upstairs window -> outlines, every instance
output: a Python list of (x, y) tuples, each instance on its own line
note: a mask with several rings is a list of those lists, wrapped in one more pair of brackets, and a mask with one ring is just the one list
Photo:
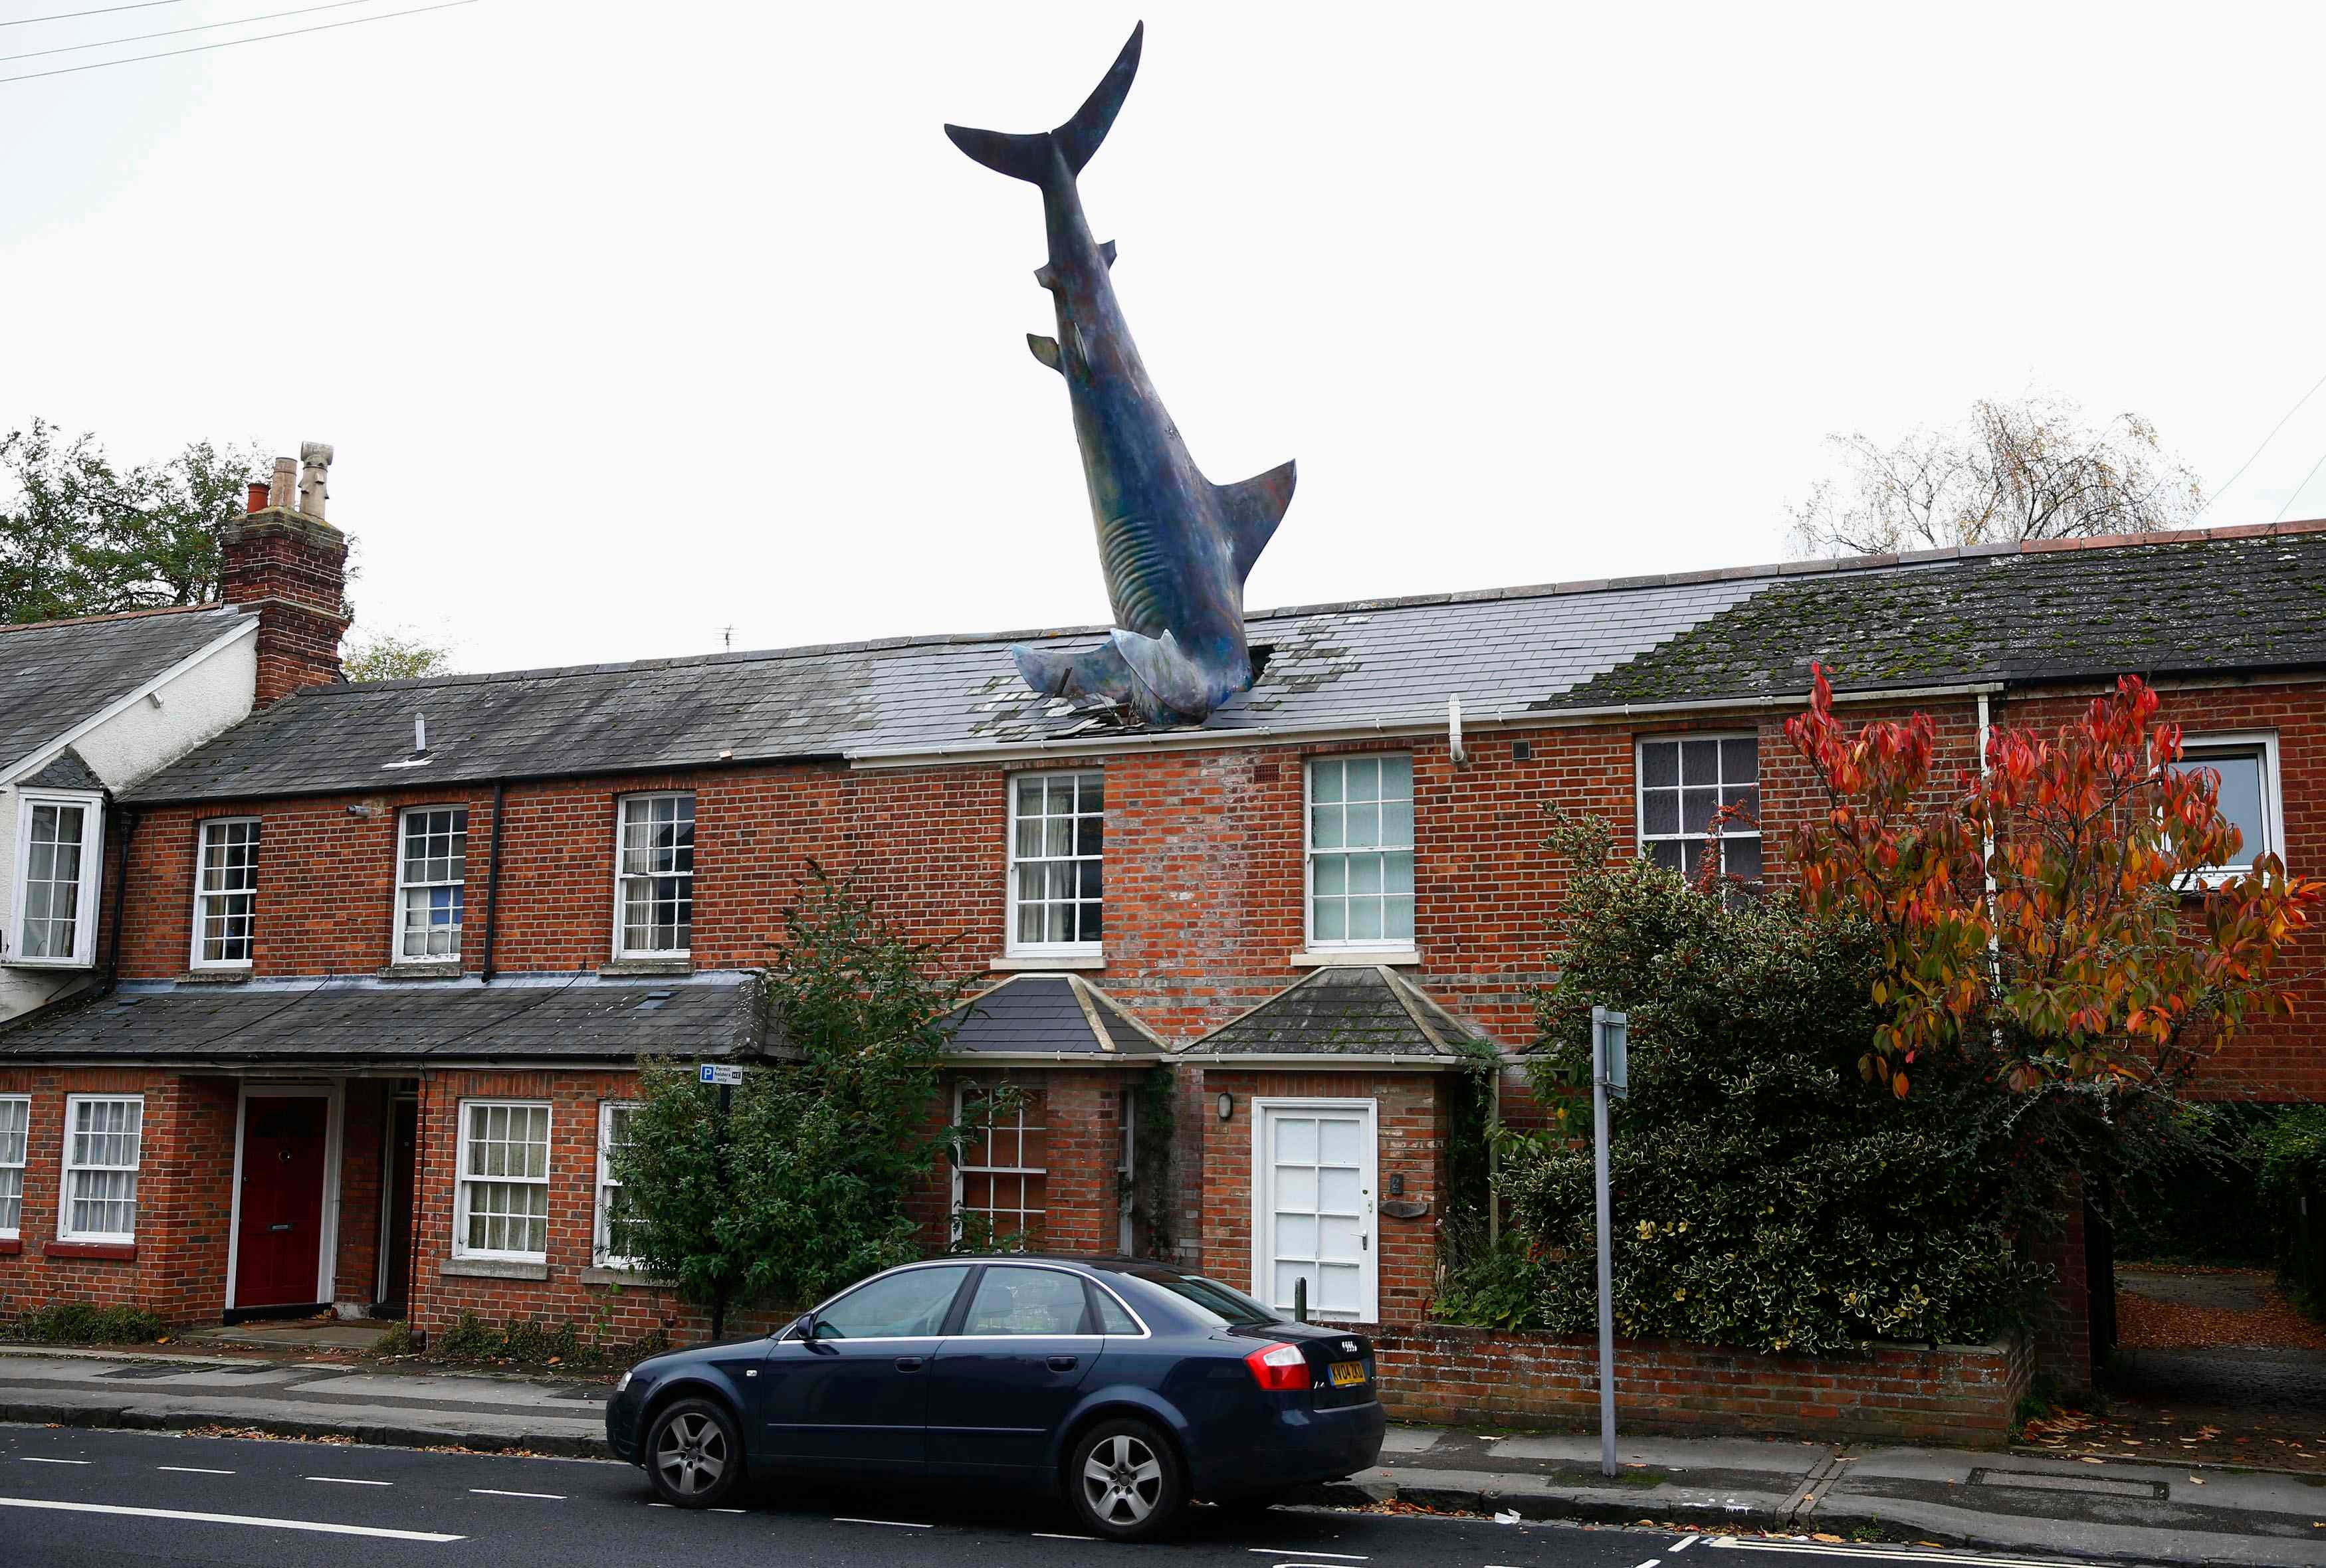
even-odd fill
[(1308, 943), (1313, 947), (1410, 948), (1414, 940), (1414, 813), (1411, 764), (1410, 756), (1370, 756), (1312, 758), (1307, 766)]
[(85, 967), (94, 962), (100, 867), (101, 805), (95, 796), (25, 793), (20, 796), (15, 862), (16, 873), (12, 902), (15, 916), (5, 959), (12, 963)]
[(398, 869), (396, 960), (403, 962), (456, 961), (460, 955), (465, 897), (465, 845), (469, 820), (466, 807), (410, 809), (403, 813)]
[(59, 1239), (66, 1241), (119, 1244), (134, 1243), (142, 1137), (142, 1097), (75, 1096), (67, 1097), (67, 1127)]
[(256, 818), (209, 821), (201, 825), (198, 848), (192, 961), (194, 968), (248, 968), (253, 961), (257, 862), (261, 825)]
[(1721, 875), (1757, 883), (1763, 869), (1758, 786), (1758, 744), (1754, 736), (1689, 736), (1640, 740), (1637, 759), (1639, 840), (1644, 855), (1693, 880), (1701, 871), (1711, 821), (1725, 807), (1738, 807), (1738, 814), (1724, 821), (1720, 832)]
[(2276, 738), (2272, 734), (2199, 738), (2186, 742), (2175, 772), (2211, 771), (2219, 775), (2218, 804), (2220, 812), (2240, 831), (2242, 843), (2233, 860), (2194, 873), (2199, 881), (2224, 879), (2250, 871), (2257, 859), (2266, 853), (2283, 857)]
[(1012, 780), (1009, 870), (1009, 951), (1014, 953), (1097, 953), (1103, 931), (1103, 775), (1092, 773), (1019, 775)]
[(624, 797), (619, 805), (617, 906), (617, 955), (623, 958), (680, 958), (691, 951), (695, 800), (692, 793), (658, 793)]
[(29, 1096), (0, 1096), (0, 1239), (14, 1239), (20, 1236), (22, 1206), (28, 1149), (30, 1102)]

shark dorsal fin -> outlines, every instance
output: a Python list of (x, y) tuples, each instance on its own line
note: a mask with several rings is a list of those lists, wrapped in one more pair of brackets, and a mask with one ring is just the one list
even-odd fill
[(1046, 366), (1063, 374), (1059, 345), (1056, 339), (1047, 336), (1028, 333), (1027, 339), (1032, 355)]
[(1240, 482), (1214, 487), (1233, 543), (1233, 562), (1238, 582), (1244, 580), (1276, 530), (1292, 497), (1296, 480), (1296, 464), (1289, 462)]
[(1100, 255), (1107, 267), (1111, 270), (1116, 260), (1117, 251), (1115, 242), (1110, 241), (1101, 242), (1098, 247)]

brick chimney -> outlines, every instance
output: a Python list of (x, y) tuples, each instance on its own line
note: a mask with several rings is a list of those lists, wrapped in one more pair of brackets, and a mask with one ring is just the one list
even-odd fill
[(347, 539), (325, 520), (328, 471), (334, 451), (328, 444), (304, 442), (296, 469), (289, 458), (277, 459), (269, 484), (251, 487), (251, 500), (265, 502), (229, 527), (221, 541), (222, 598), (259, 615), (256, 706), (262, 709), (302, 688), (340, 679), (340, 643), (349, 621), (343, 611)]

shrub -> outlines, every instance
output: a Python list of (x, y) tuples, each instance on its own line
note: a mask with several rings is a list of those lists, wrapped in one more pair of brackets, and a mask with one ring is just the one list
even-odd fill
[[(445, 1360), (511, 1362), (541, 1368), (554, 1363), (562, 1368), (625, 1367), (669, 1349), (668, 1335), (657, 1328), (635, 1341), (608, 1342), (594, 1333), (585, 1339), (581, 1325), (570, 1320), (552, 1326), (537, 1319), (508, 1319), (498, 1330), (467, 1311), (433, 1342), (436, 1356)], [(392, 1329), (374, 1349), (377, 1354), (407, 1353), (415, 1336), (406, 1333), (401, 1350), (392, 1348), (397, 1331)]]
[(1588, 1089), (1590, 1007), (1604, 1003), (1630, 1015), (1630, 1097), (1611, 1108), (1614, 1308), (1619, 1331), (1775, 1351), (1828, 1352), (1877, 1340), (1983, 1341), (1996, 1334), (2041, 1273), (2019, 1257), (2014, 1238), (2059, 1192), (2057, 1155), (2014, 1137), (2014, 1097), (1996, 1083), (1931, 1063), (1905, 1100), (1865, 1081), (1857, 1065), (1877, 1020), (1870, 995), (1884, 948), (1864, 921), (1807, 915), (1787, 901), (1727, 897), (1642, 859), (1612, 866), (1613, 830), (1597, 820), (1559, 817), (1552, 841), (1571, 863), (1556, 984), (1539, 999), (1541, 1042), (1531, 1065), (1539, 1093), (1565, 1118), (1561, 1129), (1531, 1138), (1504, 1134), (1501, 1186), (1534, 1251), (1536, 1314), (1545, 1328), (1577, 1334), (1596, 1328), (1594, 1167), (1585, 1123), (1570, 1115)]
[(2314, 1316), (2326, 1316), (2326, 1107), (2312, 1106), (2291, 1110), (2280, 1117), (2262, 1139), (2257, 1187), (2263, 1204), (2276, 1224), (2278, 1269), (2298, 1303)]
[(1507, 1331), (1542, 1328), (1540, 1302), (1543, 1281), (1535, 1243), (1516, 1230), (1505, 1232), (1493, 1247), (1452, 1249), (1467, 1261), (1450, 1261), (1429, 1312), (1433, 1321)]
[(0, 1326), (0, 1339), (30, 1343), (85, 1344), (119, 1344), (150, 1342), (166, 1337), (168, 1326), (156, 1313), (126, 1305), (102, 1306), (93, 1303), (68, 1303), (25, 1313)]

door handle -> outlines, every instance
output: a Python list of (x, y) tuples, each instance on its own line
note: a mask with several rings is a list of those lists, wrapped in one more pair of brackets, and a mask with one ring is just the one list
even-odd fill
[(1077, 1357), (1071, 1355), (1052, 1355), (1047, 1359), (1047, 1367), (1054, 1371), (1063, 1372), (1072, 1370), (1077, 1364)]
[(898, 1357), (894, 1363), (898, 1370), (908, 1373), (919, 1371), (925, 1366), (925, 1359), (920, 1357)]

